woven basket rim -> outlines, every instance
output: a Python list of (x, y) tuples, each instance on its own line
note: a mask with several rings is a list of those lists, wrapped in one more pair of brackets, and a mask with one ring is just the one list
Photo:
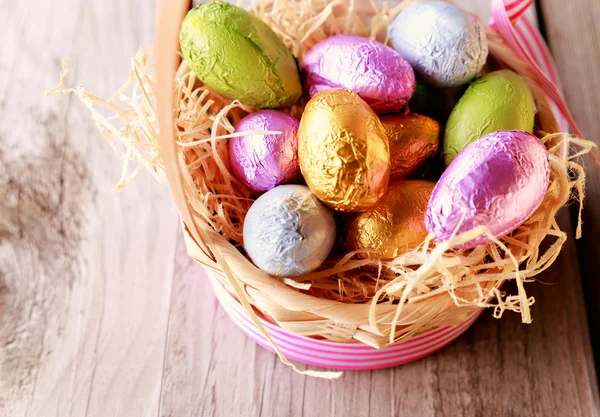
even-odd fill
[[(157, 100), (160, 129), (159, 141), (163, 160), (173, 198), (183, 222), (186, 246), (191, 257), (211, 270), (228, 292), (240, 296), (240, 290), (253, 306), (272, 319), (281, 328), (295, 333), (293, 324), (270, 314), (272, 310), (256, 297), (259, 293), (272, 300), (274, 293), (296, 298), (301, 305), (303, 301), (321, 304), (310, 311), (289, 310), (309, 317), (314, 317), (315, 322), (344, 323), (350, 327), (355, 326), (352, 338), (377, 347), (387, 346), (384, 336), (378, 340), (360, 339), (361, 326), (369, 326), (369, 304), (351, 304), (340, 301), (320, 298), (311, 294), (303, 293), (271, 277), (257, 268), (232, 245), (224, 239), (207, 224), (197, 224), (192, 213), (193, 209), (188, 202), (183, 186), (182, 174), (177, 159), (177, 152), (174, 131), (174, 119), (171, 101), (174, 89), (173, 82), (177, 69), (179, 24), (187, 11), (188, 3), (182, 0), (172, 1), (164, 1), (160, 13), (156, 50), (157, 60)], [(232, 282), (227, 270), (219, 258), (219, 253), (233, 269), (237, 263), (244, 264), (252, 278), (244, 277), (241, 290)], [(474, 306), (454, 306), (458, 310), (453, 322), (458, 323), (465, 320), (469, 313), (482, 307)], [(559, 132), (557, 120), (553, 114), (546, 114), (546, 119), (543, 123), (544, 130), (550, 133)], [(393, 303), (377, 305), (377, 315), (390, 316), (397, 309)], [(490, 45), (500, 49), (502, 39), (486, 26)], [(345, 321), (331, 311), (333, 307), (343, 309), (347, 316), (353, 315), (357, 317), (355, 321)], [(536, 103), (550, 108), (548, 97), (536, 95)], [(453, 299), (446, 293), (441, 293), (438, 298), (454, 303)], [(557, 211), (567, 201), (555, 201)], [(495, 282), (494, 288), (498, 289), (504, 280)], [(493, 47), (489, 49), (491, 56)], [(412, 305), (420, 305), (418, 301)], [(516, 55), (512, 59), (518, 59)]]

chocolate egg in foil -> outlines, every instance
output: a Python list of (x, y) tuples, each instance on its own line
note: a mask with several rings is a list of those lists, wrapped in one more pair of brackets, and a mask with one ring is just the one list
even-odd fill
[[(299, 123), (295, 118), (285, 113), (274, 110), (262, 110), (248, 115), (239, 122), (235, 129), (235, 133), (248, 132), (248, 135), (231, 138), (229, 144), (229, 154), (230, 164), (235, 177), (255, 191), (267, 191), (278, 185), (292, 181), (300, 175), (297, 153), (297, 134)], [(252, 134), (253, 131), (261, 131), (282, 132), (279, 134)]]
[(244, 246), (250, 258), (257, 267), (272, 275), (286, 277), (293, 277), (305, 274), (317, 268), (327, 257), (333, 246), (336, 235), (336, 229), (333, 212), (322, 204), (305, 185), (280, 185), (264, 194), (253, 203), (244, 220), (243, 233)]
[(258, 108), (281, 108), (290, 106), (296, 103), (302, 95), (302, 88), (296, 60), (290, 51), (279, 37), (264, 21), (240, 7), (222, 1), (214, 1), (201, 4), (189, 11), (182, 23), (179, 37), (182, 56), (198, 78), (205, 84), (218, 93), (230, 99)]
[(484, 29), (477, 19), (459, 7), (442, 1), (423, 1), (409, 4), (394, 18), (389, 27), (389, 38), (394, 48), (413, 66), (414, 70), (428, 82), (435, 86), (442, 87), (453, 87), (462, 85), (473, 79), (482, 69), (485, 64), (488, 54), (488, 45)]
[(374, 258), (392, 259), (420, 245), (428, 235), (424, 221), (424, 217), (429, 199), (435, 186), (434, 182), (415, 180), (391, 182), (387, 192), (377, 204), (363, 213), (348, 214), (345, 223), (345, 240), (347, 250), (371, 249), (373, 252), (363, 252), (358, 256)]
[(471, 84), (452, 111), (446, 125), (443, 146), (443, 154), (446, 166), (450, 164), (459, 152), (465, 147), (479, 138), (489, 133), (504, 130), (520, 130), (532, 133), (534, 126), (534, 102), (532, 94), (524, 79), (519, 74), (507, 69), (490, 73), (476, 80)]
[(441, 130), (440, 124), (428, 117), (416, 114), (408, 114), (404, 115), (391, 115), (381, 116), (380, 119), (386, 131), (389, 143), (391, 159), (391, 169), (390, 180), (401, 180), (416, 172), (424, 163), (435, 155), (438, 149)]
[[(532, 215), (541, 203), (547, 190), (549, 182), (549, 165), (546, 149), (539, 139), (530, 133), (519, 131), (500, 131), (492, 133), (477, 140), (463, 150), (445, 171), (436, 186), (430, 199), (425, 220), (428, 231), (434, 234), (436, 241), (442, 242), (448, 240), (454, 232), (458, 234), (469, 231), (479, 226), (485, 226), (494, 237), (499, 238), (508, 235)], [(457, 247), (470, 248), (490, 243), (488, 236), (482, 235)]]
[(385, 192), (388, 184), (390, 169), (390, 155), (387, 136), (379, 119), (370, 107), (355, 92), (344, 89), (332, 89), (317, 93), (306, 105), (300, 124), (298, 135), (298, 154), (301, 171), (308, 186), (317, 197), (331, 208), (341, 211), (363, 211), (374, 205)]
[(399, 112), (408, 102), (415, 91), (416, 83), (413, 69), (405, 59), (390, 47), (371, 39), (350, 35), (337, 35), (323, 41), (314, 46), (303, 58), (302, 67), (306, 77), (306, 88), (310, 97), (323, 90), (334, 88), (345, 88), (355, 91), (377, 113)]

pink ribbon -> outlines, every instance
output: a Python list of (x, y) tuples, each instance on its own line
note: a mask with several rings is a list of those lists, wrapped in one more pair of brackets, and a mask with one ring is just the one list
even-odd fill
[[(503, 4), (507, 14), (511, 22), (517, 21), (527, 10), (534, 2), (534, 0), (504, 0)], [(495, 27), (495, 23), (493, 17), (491, 18), (490, 25), (491, 27)]]

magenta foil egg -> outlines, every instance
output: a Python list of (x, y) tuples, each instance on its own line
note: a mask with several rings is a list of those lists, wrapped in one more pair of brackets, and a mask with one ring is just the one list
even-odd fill
[(416, 82), (414, 72), (409, 63), (398, 53), (393, 49), (379, 42), (358, 36), (348, 35), (337, 35), (323, 41), (314, 46), (305, 56), (302, 62), (302, 69), (305, 73), (305, 84), (307, 93), (311, 97), (323, 90), (335, 88), (345, 88), (355, 91), (377, 113), (398, 112), (406, 105), (416, 90)]
[[(285, 113), (274, 110), (261, 110), (244, 117), (235, 128), (236, 133), (248, 132), (248, 134), (230, 139), (229, 146), (229, 156), (231, 168), (235, 177), (252, 189), (260, 192), (269, 190), (278, 185), (292, 181), (299, 176), (300, 171), (297, 154), (297, 134), (299, 123), (295, 118)], [(263, 131), (280, 132), (280, 134), (273, 134), (251, 133)]]
[[(445, 171), (433, 191), (425, 217), (426, 229), (435, 236), (436, 241), (441, 242), (448, 240), (456, 229), (457, 234), (469, 231), (479, 226), (486, 226), (493, 237), (500, 238), (510, 233), (531, 216), (540, 205), (548, 188), (550, 171), (546, 148), (535, 135), (520, 131), (500, 131), (484, 136), (462, 150)], [(458, 247), (471, 248), (490, 243), (489, 236), (482, 235)]]

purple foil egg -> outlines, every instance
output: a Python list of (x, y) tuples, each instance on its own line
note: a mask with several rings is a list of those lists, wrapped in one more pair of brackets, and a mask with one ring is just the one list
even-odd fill
[(292, 181), (299, 176), (300, 171), (297, 154), (297, 134), (299, 123), (296, 119), (285, 113), (274, 110), (261, 110), (244, 117), (236, 127), (235, 132), (270, 131), (278, 131), (282, 134), (250, 134), (233, 138), (229, 141), (229, 157), (232, 170), (235, 177), (252, 189), (260, 192), (269, 190), (278, 185)]
[(317, 44), (306, 54), (302, 62), (302, 68), (306, 76), (306, 89), (310, 97), (323, 90), (335, 88), (346, 88), (354, 91), (377, 113), (398, 112), (406, 105), (416, 90), (416, 82), (414, 72), (409, 63), (398, 53), (393, 49), (379, 42), (358, 36), (346, 35), (336, 35)]
[[(448, 240), (455, 230), (457, 234), (469, 231), (479, 226), (486, 226), (491, 234), (497, 238), (505, 236), (513, 231), (533, 214), (540, 205), (548, 188), (550, 171), (546, 149), (537, 137), (526, 132), (518, 131), (498, 131), (482, 137), (462, 150), (442, 175), (431, 196), (425, 218), (427, 230), (435, 236), (436, 241), (441, 242)], [(492, 241), (484, 234), (459, 246), (464, 249), (488, 244)]]

